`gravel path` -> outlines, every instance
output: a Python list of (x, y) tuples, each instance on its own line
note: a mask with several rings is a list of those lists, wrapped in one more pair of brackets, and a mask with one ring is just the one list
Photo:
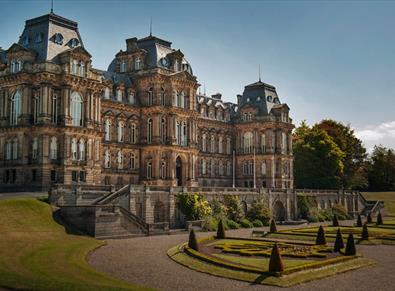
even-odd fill
[[(128, 239), (108, 240), (108, 244), (92, 253), (88, 259), (89, 263), (96, 269), (126, 281), (161, 290), (285, 290), (281, 288), (247, 283), (229, 279), (217, 277), (191, 270), (171, 260), (166, 254), (168, 249), (180, 243), (187, 241), (188, 234), (180, 234), (178, 235), (166, 235)], [(333, 291), (342, 290), (391, 291), (395, 290), (395, 246), (357, 246), (358, 250), (366, 257), (376, 260), (377, 265), (302, 284), (286, 289), (287, 290), (315, 290), (320, 291), (329, 290)], [(240, 236), (250, 236), (252, 230), (244, 229), (230, 231), (230, 234)], [(198, 237), (207, 236), (207, 233), (197, 233)]]

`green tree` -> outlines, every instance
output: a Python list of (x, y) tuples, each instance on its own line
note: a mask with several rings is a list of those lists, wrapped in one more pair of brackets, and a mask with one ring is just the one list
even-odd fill
[(269, 208), (269, 204), (267, 200), (265, 199), (260, 199), (258, 200), (253, 202), (249, 210), (248, 209), (247, 217), (252, 221), (257, 220), (261, 221), (264, 225), (267, 225), (271, 217), (271, 213)]
[(238, 222), (242, 220), (245, 216), (245, 214), (239, 196), (235, 195), (227, 195), (225, 196), (224, 197), (224, 203), (227, 209), (227, 217), (232, 220), (236, 222)]
[(178, 201), (181, 211), (185, 215), (187, 220), (199, 220), (207, 217), (212, 214), (212, 210), (208, 202), (202, 195), (186, 193), (187, 194), (178, 194)]
[(369, 163), (368, 172), (369, 187), (371, 190), (382, 191), (395, 191), (395, 150), (386, 148), (381, 146), (376, 146), (373, 151), (371, 155)]
[(341, 186), (346, 189), (366, 189), (368, 183), (366, 171), (366, 160), (367, 156), (365, 147), (362, 145), (362, 141), (355, 136), (354, 130), (340, 122), (328, 119), (326, 119), (315, 125), (313, 128), (317, 128), (325, 131), (329, 135), (344, 154), (342, 158), (342, 162), (344, 166), (344, 170), (340, 176), (341, 180)]

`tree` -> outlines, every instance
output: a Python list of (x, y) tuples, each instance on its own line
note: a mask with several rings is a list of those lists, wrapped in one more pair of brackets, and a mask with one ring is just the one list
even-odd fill
[(186, 193), (187, 194), (182, 194), (178, 195), (178, 203), (182, 212), (186, 217), (187, 220), (199, 220), (207, 217), (212, 214), (212, 210), (208, 202), (202, 195)]
[(277, 227), (274, 219), (271, 220), (270, 229), (270, 233), (274, 233), (277, 232)]
[(252, 221), (256, 220), (260, 220), (264, 225), (268, 225), (271, 215), (268, 202), (266, 199), (260, 199), (258, 200), (253, 202), (249, 210), (248, 209), (247, 217)]
[(295, 183), (297, 188), (336, 189), (340, 187), (343, 174), (343, 170), (344, 166), (342, 161), (344, 154), (329, 135), (325, 131), (318, 128), (313, 128), (311, 129), (302, 124), (303, 129), (297, 129), (295, 133), (294, 155), (295, 159), (294, 167), (295, 173)]
[(377, 191), (395, 191), (395, 150), (386, 148), (381, 146), (376, 146), (373, 151), (371, 155), (369, 163), (368, 171), (369, 189)]
[(245, 216), (244, 210), (243, 210), (239, 196), (233, 195), (227, 195), (225, 196), (224, 197), (224, 203), (227, 208), (227, 217), (232, 220), (238, 222), (242, 220)]
[(199, 251), (198, 243), (196, 237), (193, 227), (190, 232), (188, 244), (189, 247), (196, 251)]
[(340, 252), (340, 250), (344, 248), (344, 244), (340, 228), (338, 228), (335, 242), (334, 247), (334, 251), (336, 252)]
[(354, 238), (352, 233), (350, 234), (349, 235), (347, 241), (345, 253), (346, 256), (352, 256), (356, 254), (356, 250)]
[(326, 244), (326, 240), (324, 228), (323, 228), (321, 224), (320, 226), (317, 233), (316, 240), (316, 245), (324, 245)]
[(340, 122), (328, 119), (326, 119), (315, 125), (314, 127), (325, 131), (329, 135), (344, 154), (342, 158), (342, 162), (344, 166), (344, 170), (340, 177), (341, 177), (341, 186), (346, 189), (364, 189), (367, 187), (368, 183), (366, 171), (366, 156), (367, 158), (366, 150), (362, 144), (362, 141), (355, 136), (354, 130), (351, 129), (349, 125), (345, 125)]
[(335, 215), (334, 213), (333, 218), (332, 226), (337, 227), (339, 226), (339, 222), (336, 213)]
[(361, 216), (362, 215), (358, 214), (357, 222), (357, 226), (360, 227), (362, 227), (362, 221)]
[(218, 224), (217, 235), (218, 240), (219, 239), (225, 239), (226, 237), (225, 229), (223, 223), (222, 219), (221, 218)]
[(382, 216), (380, 210), (377, 217), (377, 219), (376, 224), (379, 225), (383, 225), (384, 224), (383, 221)]
[(284, 271), (284, 267), (279, 249), (277, 243), (275, 243), (272, 249), (272, 250), (269, 263), (269, 272), (271, 273), (275, 273)]

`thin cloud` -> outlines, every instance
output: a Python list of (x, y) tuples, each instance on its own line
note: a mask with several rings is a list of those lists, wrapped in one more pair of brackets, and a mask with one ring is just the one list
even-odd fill
[(362, 140), (369, 151), (372, 151), (375, 145), (380, 145), (391, 148), (395, 148), (395, 121), (391, 121), (389, 122), (385, 122), (378, 125), (372, 125), (356, 130), (356, 136)]

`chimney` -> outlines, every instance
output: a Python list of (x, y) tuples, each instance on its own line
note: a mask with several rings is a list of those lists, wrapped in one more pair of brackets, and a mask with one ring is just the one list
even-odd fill
[(126, 39), (126, 47), (128, 52), (133, 51), (137, 49), (137, 38), (135, 37), (133, 38)]
[(242, 96), (243, 95), (238, 94), (237, 97), (237, 104), (240, 105), (241, 100)]

